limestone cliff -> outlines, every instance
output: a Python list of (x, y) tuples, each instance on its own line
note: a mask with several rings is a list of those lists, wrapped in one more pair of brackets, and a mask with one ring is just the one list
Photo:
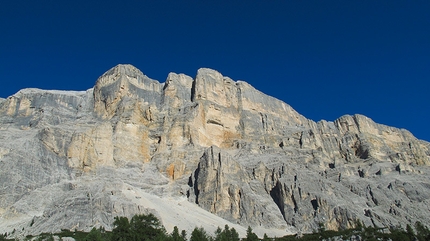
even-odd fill
[[(367, 225), (390, 226), (411, 224), (415, 222), (430, 223), (430, 143), (416, 139), (409, 131), (379, 124), (362, 115), (343, 116), (333, 122), (308, 120), (285, 103), (258, 91), (246, 82), (233, 80), (212, 69), (199, 69), (194, 79), (183, 74), (170, 73), (164, 83), (153, 80), (131, 65), (118, 65), (101, 76), (93, 88), (86, 91), (50, 91), (35, 89), (24, 89), (6, 99), (0, 99), (0, 230), (3, 234), (19, 227), (21, 235), (60, 230), (64, 228), (88, 230), (95, 226), (110, 228), (115, 216), (131, 216), (136, 213), (153, 212), (160, 217), (165, 225), (171, 228), (175, 225), (190, 230), (196, 225), (221, 226), (227, 221), (232, 225), (252, 226), (256, 230), (278, 229), (285, 233), (313, 231), (321, 222), (329, 229), (353, 227), (359, 219)], [(171, 201), (184, 200), (196, 204), (194, 212), (218, 216), (224, 219), (204, 219), (199, 216), (172, 217), (173, 213), (186, 208), (188, 204)], [(174, 202), (176, 209), (166, 204)]]

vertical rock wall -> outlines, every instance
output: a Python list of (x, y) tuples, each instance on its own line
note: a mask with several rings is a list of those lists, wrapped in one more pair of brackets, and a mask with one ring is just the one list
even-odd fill
[[(375, 123), (363, 115), (343, 116), (333, 122), (323, 121), (315, 122), (302, 116), (286, 103), (264, 94), (242, 81), (236, 82), (214, 70), (204, 68), (198, 70), (195, 79), (183, 74), (170, 73), (164, 83), (153, 80), (131, 65), (118, 65), (101, 76), (93, 88), (83, 92), (49, 91), (28, 88), (0, 102), (0, 179), (3, 184), (0, 199), (0, 219), (5, 220), (37, 220), (33, 230), (41, 230), (50, 224), (58, 228), (74, 228), (80, 221), (82, 230), (98, 223), (109, 228), (114, 214), (130, 215), (134, 212), (147, 212), (139, 202), (140, 194), (132, 194), (131, 190), (141, 190), (165, 198), (186, 198), (200, 207), (225, 219), (246, 226), (273, 228), (293, 228), (297, 231), (312, 231), (322, 222), (328, 229), (352, 228), (358, 219), (369, 225), (383, 226), (412, 224), (416, 221), (428, 223), (430, 188), (429, 184), (430, 143), (416, 139), (409, 131)], [(58, 196), (31, 202), (30, 197), (42, 197), (52, 189)], [(90, 209), (87, 216), (66, 221), (66, 217)], [(77, 206), (64, 213), (64, 203), (72, 203)], [(91, 213), (91, 221), (83, 221)], [(106, 182), (111, 177), (115, 185)], [(93, 190), (90, 185), (101, 187)]]

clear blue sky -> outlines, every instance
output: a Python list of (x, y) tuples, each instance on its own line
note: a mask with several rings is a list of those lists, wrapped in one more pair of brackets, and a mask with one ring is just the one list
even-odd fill
[(430, 94), (430, 1), (362, 0), (358, 1), (332, 0), (323, 1), (299, 0), (174, 0), (106, 1), (11, 0), (2, 2), (0, 8), (0, 98), (10, 96), (22, 88), (33, 87), (45, 89), (84, 90), (91, 88), (99, 76), (118, 63), (131, 63), (151, 78), (164, 82), (169, 72), (180, 72), (194, 77), (198, 68), (203, 67), (213, 68), (235, 80), (245, 80), (261, 91), (284, 101), (305, 116), (316, 121), (323, 119), (331, 121), (345, 114), (364, 114), (379, 123), (407, 129), (420, 139), (430, 140)]

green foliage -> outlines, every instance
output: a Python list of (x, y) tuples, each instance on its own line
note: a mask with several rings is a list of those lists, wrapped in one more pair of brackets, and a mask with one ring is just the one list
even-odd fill
[(182, 230), (182, 235), (180, 234), (179, 233), (178, 227), (176, 226), (174, 226), (174, 228), (170, 236), (170, 240), (173, 241), (186, 241), (186, 234), (185, 230)]
[(222, 240), (223, 231), (219, 226), (215, 232), (215, 236), (214, 241), (218, 241)]
[(246, 239), (245, 237), (244, 241), (259, 241), (259, 239), (257, 235), (255, 234), (250, 226), (249, 225), (247, 231), (246, 235)]
[(233, 228), (230, 229), (228, 225), (225, 225), (224, 230), (221, 230), (218, 226), (218, 228), (215, 232), (215, 236), (214, 241), (240, 241), (239, 235), (235, 229)]
[(47, 241), (54, 241), (54, 238), (52, 234), (50, 234), (46, 240)]
[(279, 241), (292, 241), (301, 240), (296, 236), (298, 235), (286, 235), (286, 236), (278, 238), (274, 238), (274, 240)]
[(59, 238), (67, 237), (71, 237), (78, 241), (85, 240), (85, 239), (89, 233), (75, 230), (73, 232), (69, 230), (64, 229), (59, 233), (58, 233), (54, 235), (61, 237)]
[(115, 217), (114, 222), (114, 228), (112, 231), (112, 241), (124, 241), (131, 240), (133, 239), (133, 235), (131, 231), (131, 226), (129, 221), (127, 217)]
[(430, 230), (420, 222), (416, 222), (415, 224), (415, 228), (417, 233), (416, 234), (416, 238), (420, 241), (426, 241), (430, 240)]
[[(64, 237), (71, 237), (78, 241), (144, 241), (148, 240), (155, 241), (187, 241), (187, 233), (183, 229), (180, 235), (178, 227), (175, 226), (171, 234), (167, 234), (160, 221), (152, 214), (146, 215), (134, 215), (130, 222), (126, 217), (115, 217), (114, 224), (114, 229), (110, 232), (105, 231), (104, 228), (94, 228), (89, 232), (63, 230), (59, 233), (54, 234), (48, 233), (43, 233), (35, 237), (31, 236), (26, 237), (27, 240), (32, 240), (49, 241), (54, 240), (54, 236), (59, 237), (60, 241)], [(337, 231), (327, 230), (321, 222), (319, 228), (313, 233), (300, 236), (294, 235), (289, 235), (278, 238), (271, 238), (265, 233), (263, 241), (293, 241), (334, 240), (350, 240), (353, 236), (360, 237), (360, 240), (367, 240), (416, 241), (430, 241), (430, 229), (419, 222), (415, 223), (415, 230), (408, 224), (405, 231), (401, 227), (381, 228), (364, 226), (361, 222), (357, 221), (356, 228)], [(196, 228), (192, 231), (190, 241), (240, 241), (239, 235), (235, 229), (225, 225), (223, 229), (219, 228), (216, 230), (213, 238), (202, 228)], [(241, 241), (260, 241), (258, 237), (253, 231), (251, 227), (248, 227), (246, 237)], [(6, 234), (0, 235), (0, 241), (11, 240), (7, 238)]]
[(415, 236), (414, 230), (412, 228), (408, 223), (406, 227), (406, 232), (410, 240), (412, 240)]
[(235, 229), (233, 228), (232, 227), (230, 234), (230, 240), (233, 241), (240, 241), (239, 235)]
[(265, 233), (262, 240), (265, 241), (270, 241), (274, 239), (269, 238), (266, 233)]
[(96, 229), (95, 226), (88, 234), (85, 238), (84, 240), (87, 241), (102, 241), (110, 239), (108, 237), (108, 236), (103, 228)]
[(185, 230), (182, 230), (181, 234), (181, 238), (185, 241), (187, 240), (187, 235)]
[(191, 234), (190, 241), (210, 241), (210, 238), (206, 232), (203, 228), (199, 228), (195, 227)]
[(127, 241), (134, 240), (132, 241), (159, 240), (167, 240), (167, 236), (164, 228), (161, 224), (159, 220), (152, 214), (146, 215), (136, 215), (132, 217), (131, 222), (125, 217), (116, 217), (114, 223), (114, 228), (112, 231), (111, 241)]
[(134, 240), (155, 240), (158, 236), (166, 237), (165, 231), (159, 220), (151, 213), (147, 215), (136, 215), (132, 217), (130, 224), (131, 231), (132, 235), (134, 238)]
[[(411, 241), (415, 240), (414, 235), (411, 236), (407, 231), (405, 231), (400, 227), (392, 227), (390, 228), (390, 232), (389, 234), (385, 234), (383, 235), (388, 237), (393, 241)], [(413, 233), (413, 230), (411, 229), (408, 231), (411, 232)], [(408, 230), (408, 226), (407, 225), (407, 230)], [(409, 228), (411, 228), (410, 225)]]
[(0, 241), (6, 241), (7, 240), (5, 236), (6, 235), (0, 234)]
[(406, 225), (406, 231), (399, 227), (393, 227), (388, 230), (386, 228), (368, 227), (361, 225), (357, 228), (344, 230), (336, 231), (325, 230), (321, 225), (317, 232), (309, 234), (304, 234), (301, 238), (294, 235), (290, 235), (279, 238), (275, 238), (275, 240), (284, 241), (294, 241), (298, 240), (302, 241), (304, 240), (308, 241), (319, 240), (337, 240), (340, 238), (340, 240), (350, 240), (352, 236), (359, 236), (361, 240), (372, 241), (380, 240), (403, 241), (413, 241), (417, 240), (419, 241), (430, 240), (430, 230), (426, 227), (424, 227), (420, 222), (415, 225), (417, 232), (415, 235), (414, 231), (410, 225)]

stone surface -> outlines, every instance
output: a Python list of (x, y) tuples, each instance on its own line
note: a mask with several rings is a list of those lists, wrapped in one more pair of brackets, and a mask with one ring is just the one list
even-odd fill
[(35, 89), (24, 89), (6, 99), (0, 99), (0, 233), (22, 230), (15, 236), (71, 229), (87, 230), (100, 226), (110, 229), (115, 216), (132, 216), (137, 213), (152, 212), (162, 220), (168, 230), (175, 226), (190, 231), (196, 226), (203, 226), (209, 230), (215, 230), (217, 226), (234, 225), (243, 235), (248, 224), (261, 235), (265, 232), (279, 235), (296, 232), (308, 232), (318, 228), (318, 223), (323, 223), (329, 230), (353, 227), (359, 219), (367, 225), (390, 226), (412, 224), (418, 221), (430, 224), (430, 143), (416, 139), (409, 131), (375, 123), (370, 118), (360, 115), (345, 115), (332, 122), (324, 121), (315, 122), (302, 116), (286, 103), (264, 94), (243, 81), (235, 81), (214, 70), (201, 68), (194, 79), (183, 74), (170, 73), (164, 83), (153, 80), (131, 65), (118, 65), (108, 71), (97, 80), (94, 87), (86, 91), (51, 91)]

